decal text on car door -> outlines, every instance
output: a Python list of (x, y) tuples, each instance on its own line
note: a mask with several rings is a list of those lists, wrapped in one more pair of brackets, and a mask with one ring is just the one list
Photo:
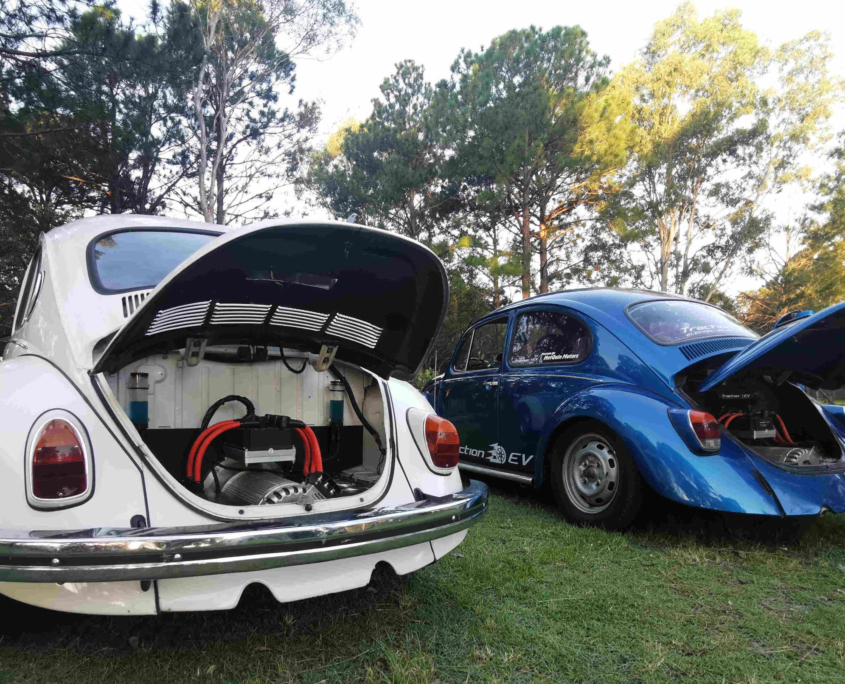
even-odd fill
[(520, 465), (525, 466), (533, 460), (534, 456), (517, 452), (507, 453), (505, 449), (499, 444), (491, 444), (488, 451), (470, 448), (462, 445), (459, 450), (459, 454), (479, 458), (484, 458), (495, 464), (499, 464)]

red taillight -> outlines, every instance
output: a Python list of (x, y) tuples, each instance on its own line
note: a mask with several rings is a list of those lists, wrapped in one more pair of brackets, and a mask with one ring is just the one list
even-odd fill
[(720, 450), (720, 425), (714, 416), (706, 412), (691, 410), (689, 413), (689, 419), (694, 433), (702, 449), (715, 452)]
[(77, 432), (68, 421), (57, 418), (46, 423), (38, 434), (31, 461), (32, 493), (37, 499), (64, 499), (84, 493), (88, 485), (84, 450)]
[(434, 466), (440, 468), (453, 468), (457, 465), (459, 458), (460, 441), (457, 430), (450, 421), (435, 415), (428, 415), (425, 424), (425, 434), (427, 446)]

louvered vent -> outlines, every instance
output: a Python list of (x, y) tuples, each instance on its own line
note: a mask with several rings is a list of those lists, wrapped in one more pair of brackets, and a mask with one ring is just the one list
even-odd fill
[(748, 338), (719, 338), (681, 346), (680, 350), (688, 361), (706, 355), (731, 349), (744, 348), (754, 341)]
[(211, 325), (263, 324), (272, 305), (231, 303), (216, 303), (210, 321)]
[(150, 291), (146, 291), (148, 292), (129, 294), (122, 297), (122, 306), (124, 319), (130, 317), (140, 306), (150, 293)]
[(297, 328), (314, 331), (320, 331), (330, 315), (326, 314), (279, 306), (273, 314), (270, 320), (271, 325)]
[(204, 322), (212, 301), (205, 301), (188, 304), (158, 311), (148, 329), (146, 335), (148, 336), (176, 329), (200, 326)]
[(326, 332), (337, 337), (343, 338), (371, 348), (375, 348), (383, 329), (364, 321), (339, 314), (336, 314), (326, 330)]

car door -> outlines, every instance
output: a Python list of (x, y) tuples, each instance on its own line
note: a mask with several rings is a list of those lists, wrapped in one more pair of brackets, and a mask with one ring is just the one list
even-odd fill
[(549, 422), (556, 408), (570, 395), (596, 382), (595, 376), (582, 371), (582, 364), (590, 355), (593, 345), (592, 331), (585, 322), (570, 312), (560, 309), (534, 308), (519, 311), (515, 314), (499, 386), (499, 441), (506, 454), (505, 469), (530, 475), (534, 473), (537, 445), (542, 435), (550, 429)]
[(453, 423), (458, 431), (461, 443), (461, 460), (477, 463), (504, 463), (498, 443), (498, 394), (502, 360), (508, 317), (503, 317), (477, 325), (465, 334), (454, 357), (452, 365), (438, 389), (441, 414)]

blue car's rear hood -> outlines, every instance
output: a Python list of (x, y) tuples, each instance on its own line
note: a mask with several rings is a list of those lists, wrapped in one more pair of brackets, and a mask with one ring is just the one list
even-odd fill
[(731, 377), (743, 374), (749, 371), (766, 372), (776, 380), (797, 382), (814, 389), (835, 389), (845, 386), (845, 301), (795, 323), (773, 331), (734, 356), (707, 379), (700, 387), (700, 391), (705, 392)]

